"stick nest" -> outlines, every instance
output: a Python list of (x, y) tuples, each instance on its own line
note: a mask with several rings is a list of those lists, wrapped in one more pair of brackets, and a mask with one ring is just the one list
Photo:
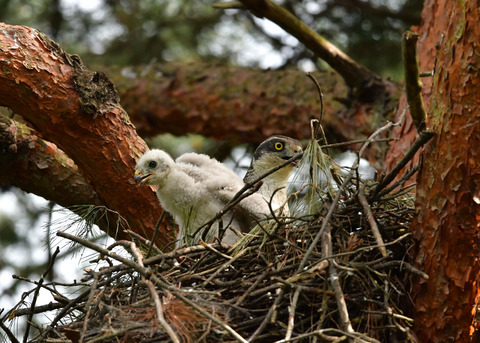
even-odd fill
[[(132, 242), (120, 241), (105, 249), (81, 238), (64, 233), (60, 235), (99, 252), (97, 271), (88, 270), (82, 283), (73, 284), (67, 297), (47, 284), (42, 286), (50, 290), (57, 301), (54, 305), (56, 315), (47, 327), (40, 330), (35, 342), (223, 342), (231, 341), (280, 342), (394, 342), (407, 340), (412, 320), (408, 318), (409, 296), (409, 281), (412, 275), (426, 276), (409, 264), (407, 253), (413, 244), (408, 228), (414, 213), (409, 193), (398, 188), (413, 173), (408, 173), (390, 188), (378, 189), (379, 183), (365, 184), (356, 178), (357, 170), (352, 170), (348, 175), (342, 174), (337, 186), (324, 193), (297, 190), (303, 199), (314, 196), (322, 206), (302, 210), (302, 215), (276, 219), (257, 227), (250, 236), (233, 248), (216, 243), (189, 247), (166, 253), (153, 250), (147, 258), (148, 242), (139, 240)], [(20, 316), (20, 311), (16, 308), (9, 316)], [(31, 313), (42, 312), (40, 308), (32, 308)]]

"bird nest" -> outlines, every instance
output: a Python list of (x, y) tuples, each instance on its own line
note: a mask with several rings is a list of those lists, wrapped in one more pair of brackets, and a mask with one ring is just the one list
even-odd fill
[[(70, 285), (70, 294), (76, 289), (76, 297), (63, 295), (46, 283), (40, 286), (50, 290), (57, 301), (48, 308), (58, 311), (47, 327), (40, 330), (35, 342), (222, 342), (230, 341), (254, 342), (327, 342), (354, 341), (375, 342), (402, 341), (407, 339), (412, 321), (408, 316), (409, 298), (409, 280), (413, 274), (427, 277), (408, 263), (407, 253), (413, 244), (408, 228), (414, 214), (409, 188), (401, 186), (415, 171), (409, 171), (392, 184), (387, 183), (390, 174), (378, 182), (364, 183), (358, 177), (358, 171), (355, 167), (345, 173), (339, 172), (331, 162), (328, 168), (332, 181), (327, 178), (328, 190), (319, 191), (320, 182), (309, 181), (292, 195), (299, 204), (314, 203), (320, 206), (292, 206), (294, 216), (278, 217), (258, 226), (233, 248), (217, 243), (203, 244), (163, 253), (144, 240), (120, 241), (106, 248), (67, 233), (58, 234), (99, 253), (96, 270), (87, 270), (83, 282)], [(34, 314), (48, 309), (33, 306), (24, 311), (18, 308), (11, 312), (10, 317)], [(311, 157), (310, 163), (317, 161), (321, 152), (316, 144), (304, 152)], [(310, 178), (318, 171), (310, 169)]]

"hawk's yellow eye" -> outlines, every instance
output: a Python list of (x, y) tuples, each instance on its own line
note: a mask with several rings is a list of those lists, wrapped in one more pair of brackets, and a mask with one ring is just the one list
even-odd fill
[(283, 144), (279, 142), (277, 142), (277, 144), (276, 142), (274, 146), (275, 148), (275, 149), (279, 151), (283, 149)]

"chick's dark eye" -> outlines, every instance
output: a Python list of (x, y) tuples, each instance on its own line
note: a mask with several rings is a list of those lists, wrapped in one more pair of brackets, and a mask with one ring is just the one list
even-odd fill
[(157, 162), (152, 160), (153, 161), (149, 161), (148, 166), (148, 167), (153, 169), (157, 167)]
[(274, 144), (275, 150), (279, 151), (283, 149), (283, 144), (281, 142), (277, 142)]

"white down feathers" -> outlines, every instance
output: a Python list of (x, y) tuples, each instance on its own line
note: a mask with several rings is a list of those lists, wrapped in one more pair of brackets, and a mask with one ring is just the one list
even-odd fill
[[(141, 184), (157, 186), (157, 196), (164, 209), (172, 215), (179, 226), (176, 246), (197, 244), (202, 237), (202, 232), (192, 236), (201, 226), (213, 218), (235, 195), (244, 185), (243, 181), (232, 171), (216, 160), (202, 154), (188, 153), (178, 157), (175, 162), (165, 151), (155, 149), (147, 152), (140, 158), (137, 164), (135, 174), (135, 180)], [(242, 201), (232, 210), (222, 216), (221, 227), (218, 221), (214, 223), (203, 238), (208, 242), (213, 241), (214, 237), (219, 235), (220, 227), (224, 229), (228, 227), (221, 241), (228, 244), (233, 244), (240, 238), (235, 231), (248, 231), (256, 220), (266, 219), (270, 212), (266, 201), (261, 194), (254, 193)]]

